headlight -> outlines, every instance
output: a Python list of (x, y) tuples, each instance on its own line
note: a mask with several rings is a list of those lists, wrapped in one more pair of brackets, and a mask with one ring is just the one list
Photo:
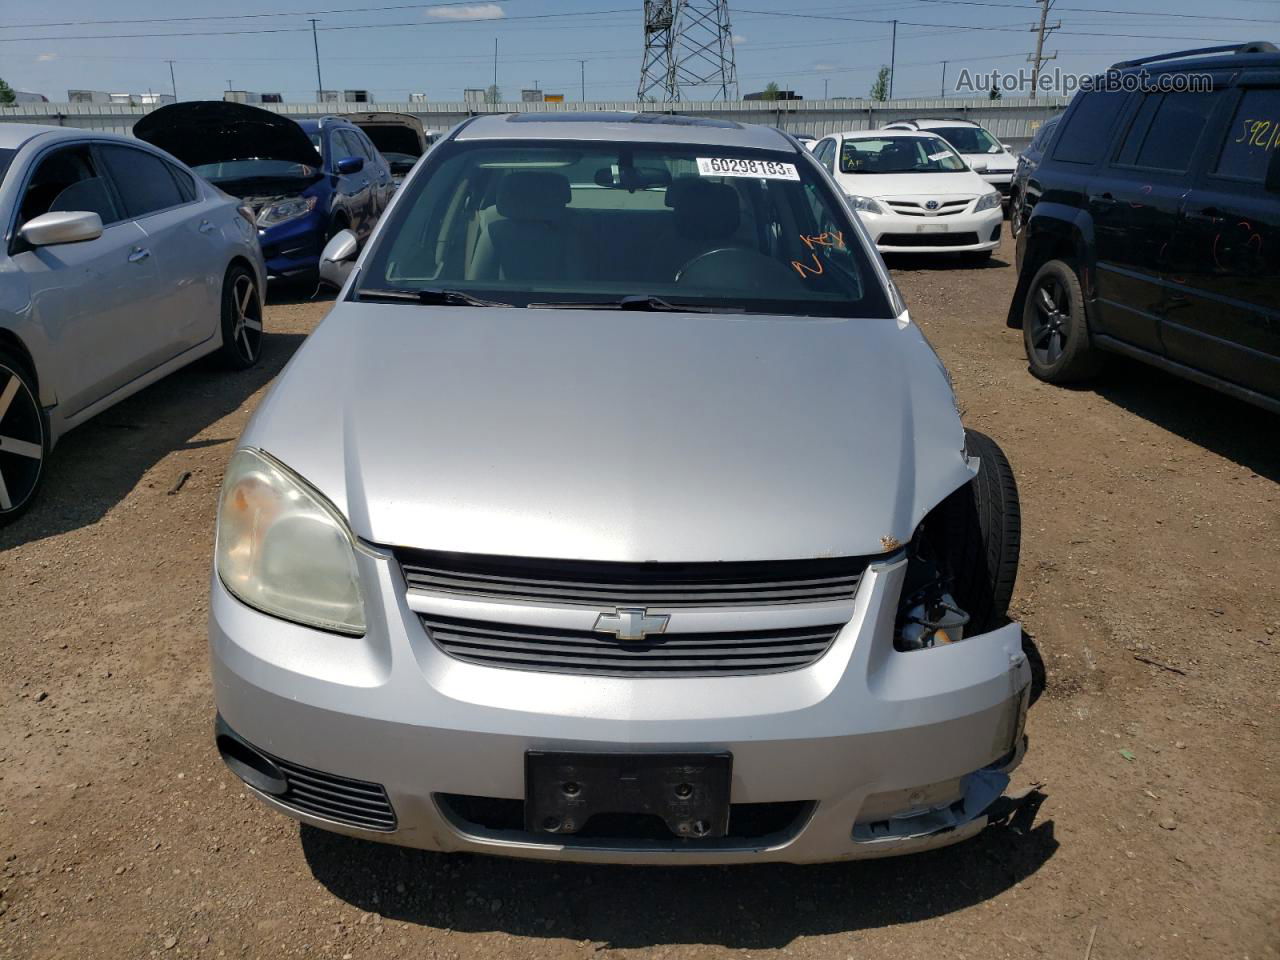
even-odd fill
[(241, 601), (266, 613), (320, 629), (362, 636), (367, 628), (356, 563), (354, 538), (338, 511), (284, 466), (258, 451), (243, 448), (233, 455), (223, 482), (218, 516), (215, 568), (224, 586)]
[(1001, 197), (998, 192), (993, 191), (980, 197), (975, 208), (975, 212), (981, 212), (989, 209), (998, 208), (1001, 204)]
[(883, 214), (887, 213), (884, 207), (874, 198), (852, 195), (848, 195), (849, 201), (855, 210), (865, 212), (876, 214)]
[(298, 197), (280, 201), (265, 207), (258, 213), (257, 224), (261, 227), (270, 227), (304, 216), (312, 211), (316, 205), (316, 196)]

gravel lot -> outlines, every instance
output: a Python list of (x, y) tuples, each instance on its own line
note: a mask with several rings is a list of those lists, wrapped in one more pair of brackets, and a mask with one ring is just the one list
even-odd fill
[(962, 846), (910, 859), (803, 868), (651, 869), (542, 865), (467, 856), (442, 857), (358, 842), (299, 827), (246, 797), (213, 751), (204, 626), (217, 487), (235, 439), (269, 382), (327, 309), (326, 303), (280, 302), (268, 309), (264, 365), (240, 376), (202, 365), (169, 378), (68, 436), (50, 460), (50, 481), (36, 509), (0, 537), (0, 957), (591, 957), (606, 951), (655, 957), (888, 957), (1255, 958), (1280, 956), (1280, 701), (1280, 420), (1132, 363), (1118, 363), (1095, 389), (1063, 390), (1039, 384), (1025, 371), (1020, 333), (1003, 325), (1013, 275), (1009, 245), (983, 270), (893, 264), (912, 310), (952, 370), (967, 422), (1000, 440), (1018, 473), (1024, 512), (1023, 560), (1013, 611), (1025, 626), (1043, 690), (1029, 717), (1031, 748), (1013, 786), (1040, 785), (1021, 815)]

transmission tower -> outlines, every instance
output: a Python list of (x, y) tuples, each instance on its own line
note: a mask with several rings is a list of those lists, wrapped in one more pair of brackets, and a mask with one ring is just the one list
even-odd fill
[(681, 101), (685, 93), (710, 93), (698, 99), (727, 100), (738, 98), (732, 34), (727, 0), (644, 0), (644, 29), (645, 45), (638, 92), (639, 100)]

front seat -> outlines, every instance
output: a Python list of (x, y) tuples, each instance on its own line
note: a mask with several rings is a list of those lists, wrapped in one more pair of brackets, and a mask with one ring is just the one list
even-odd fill
[(585, 249), (571, 213), (565, 209), (572, 198), (570, 183), (564, 175), (540, 171), (508, 172), (499, 187), (496, 202), (497, 217), (488, 223), (479, 237), (467, 279), (523, 282), (562, 281), (584, 276)]
[(673, 247), (676, 270), (695, 257), (715, 249), (737, 245), (735, 241), (740, 225), (739, 195), (736, 189), (728, 184), (711, 182), (700, 177), (681, 177), (673, 182), (666, 192), (665, 205), (673, 209), (676, 235)]

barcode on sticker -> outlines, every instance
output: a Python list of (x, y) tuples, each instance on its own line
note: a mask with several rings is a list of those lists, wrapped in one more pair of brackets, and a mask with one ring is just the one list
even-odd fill
[(703, 176), (727, 176), (799, 181), (800, 179), (796, 166), (790, 163), (753, 159), (729, 158), (700, 158), (697, 159), (698, 173)]

